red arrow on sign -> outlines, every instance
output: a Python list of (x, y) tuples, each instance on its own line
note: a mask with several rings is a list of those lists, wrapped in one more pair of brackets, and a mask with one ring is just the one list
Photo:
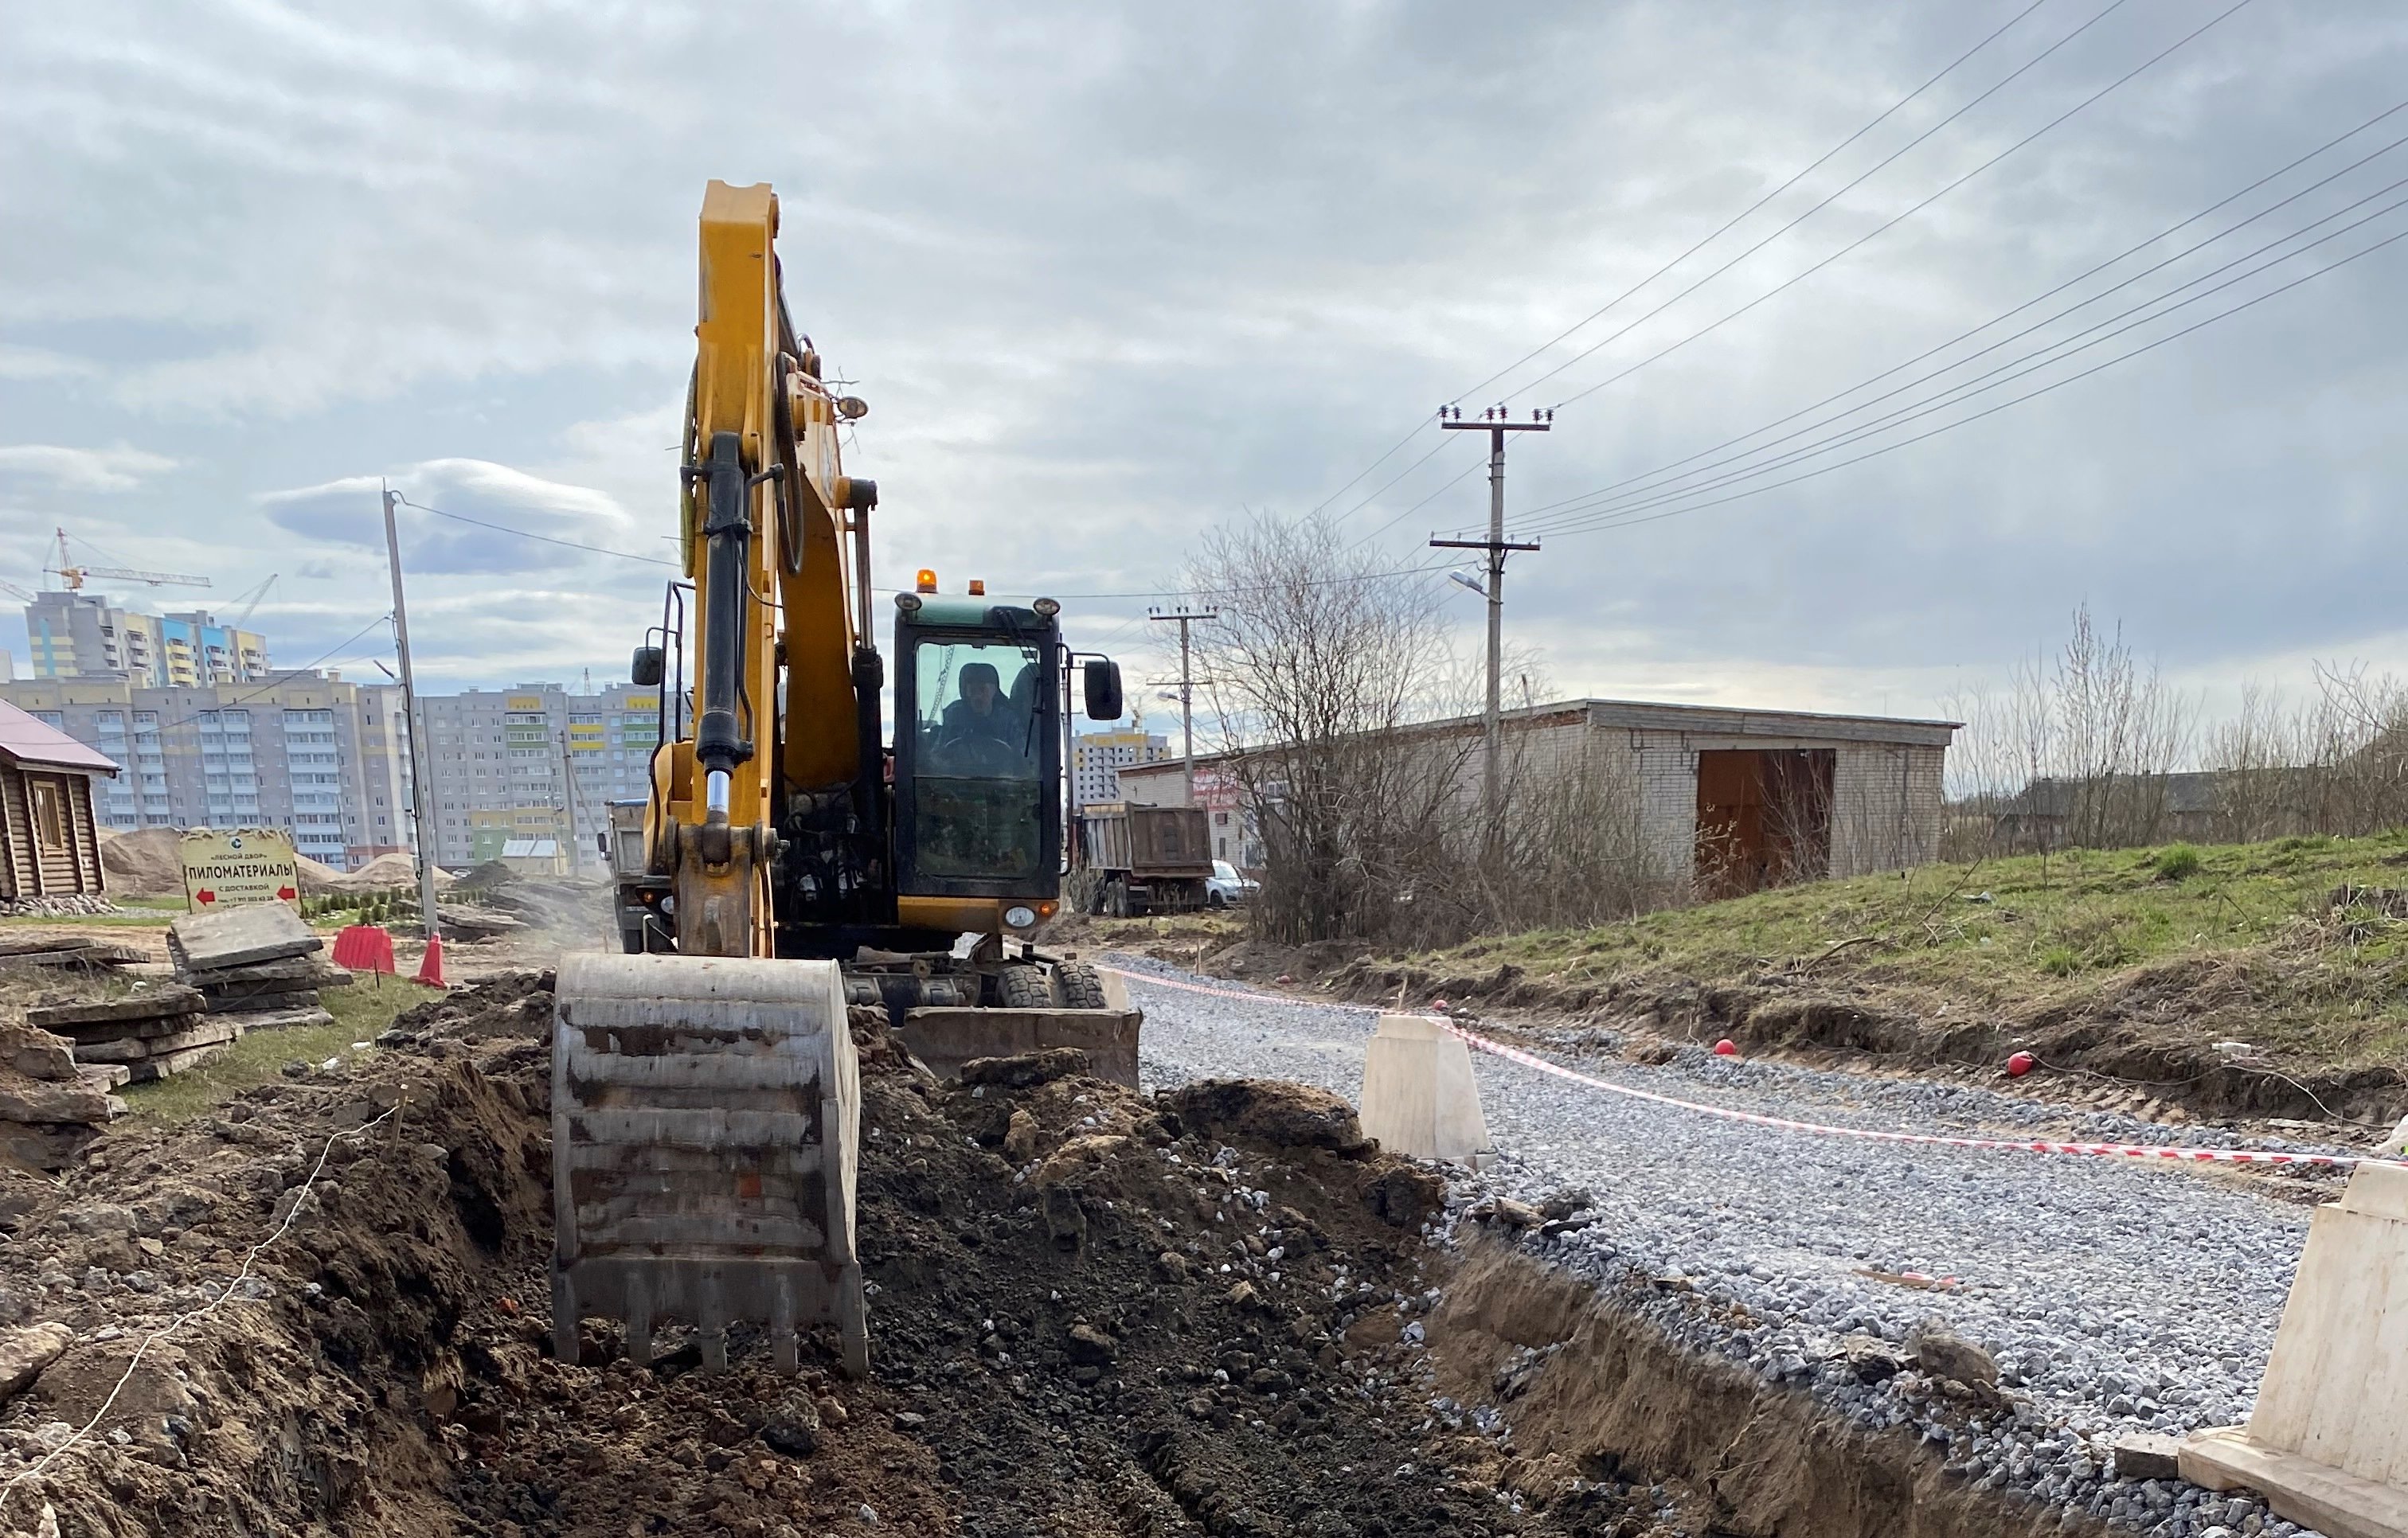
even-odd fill
[(294, 888), (287, 886), (279, 889), (277, 894), (280, 900), (291, 901), (297, 897), (297, 893)]
[(213, 904), (217, 897), (212, 889), (202, 889), (194, 893), (194, 900), (202, 904)]

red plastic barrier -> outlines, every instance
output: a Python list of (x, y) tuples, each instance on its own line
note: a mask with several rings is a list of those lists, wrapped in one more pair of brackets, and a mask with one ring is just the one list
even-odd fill
[(352, 972), (367, 972), (393, 975), (397, 971), (391, 934), (380, 925), (349, 925), (337, 932), (333, 951), (333, 960), (336, 964)]
[(427, 940), (423, 957), (414, 980), (420, 984), (439, 988), (448, 988), (442, 974), (442, 948), (439, 935), (430, 935)]

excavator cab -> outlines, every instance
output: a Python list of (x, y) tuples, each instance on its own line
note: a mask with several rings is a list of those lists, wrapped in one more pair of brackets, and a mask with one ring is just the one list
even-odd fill
[(1025, 601), (899, 593), (896, 638), (896, 856), (900, 890), (917, 898), (991, 898), (1006, 904), (1002, 916), (1006, 930), (1031, 931), (1058, 897), (1061, 808), (1060, 636), (1052, 600)]

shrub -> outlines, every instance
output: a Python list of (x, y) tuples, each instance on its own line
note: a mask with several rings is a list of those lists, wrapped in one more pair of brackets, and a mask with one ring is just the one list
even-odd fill
[(2198, 849), (2186, 844), (2169, 847), (2158, 854), (2154, 863), (2157, 878), (2163, 881), (2180, 881), (2197, 874), (2202, 866), (2202, 859)]

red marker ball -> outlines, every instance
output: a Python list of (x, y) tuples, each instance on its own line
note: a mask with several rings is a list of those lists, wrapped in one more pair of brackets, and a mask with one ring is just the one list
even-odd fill
[(2028, 1052), (2017, 1051), (2007, 1060), (2006, 1070), (2011, 1077), (2020, 1077), (2028, 1074), (2037, 1064), (2037, 1060)]
[(1727, 1037), (1717, 1041), (1713, 1049), (1715, 1055), (1725, 1057), (1739, 1057), (1739, 1049), (1734, 1042)]

